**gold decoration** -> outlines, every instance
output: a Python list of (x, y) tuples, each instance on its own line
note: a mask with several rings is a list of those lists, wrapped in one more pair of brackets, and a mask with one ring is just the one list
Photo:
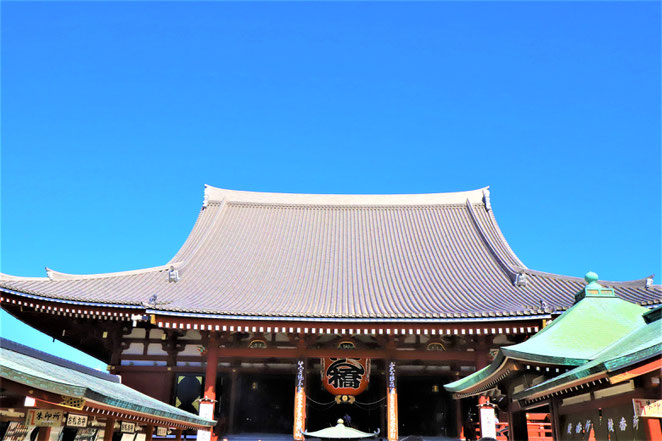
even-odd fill
[(62, 401), (58, 404), (65, 407), (76, 409), (79, 410), (83, 408), (85, 403), (85, 399), (81, 398), (66, 396), (62, 395)]
[(347, 340), (343, 341), (341, 341), (338, 345), (338, 349), (354, 349), (356, 348), (354, 342)]
[(426, 350), (429, 351), (445, 351), (445, 348), (442, 343), (438, 342), (431, 342), (427, 345)]
[(338, 404), (344, 404), (342, 403), (349, 404), (353, 404), (356, 400), (355, 396), (349, 395), (338, 395), (336, 396), (335, 397), (335, 402)]
[(254, 339), (249, 343), (248, 348), (255, 349), (263, 349), (267, 348), (267, 344), (265, 340), (261, 339)]

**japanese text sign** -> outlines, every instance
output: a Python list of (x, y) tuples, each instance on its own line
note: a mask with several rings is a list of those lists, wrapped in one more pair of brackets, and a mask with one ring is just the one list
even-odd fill
[(88, 416), (69, 413), (66, 420), (66, 426), (68, 427), (83, 428), (87, 427)]
[(134, 433), (135, 431), (135, 423), (122, 421), (124, 422), (121, 422), (120, 431), (123, 433)]
[(643, 417), (647, 417), (662, 418), (662, 400), (658, 399), (633, 399), (634, 414)]
[(61, 426), (63, 422), (63, 411), (52, 409), (29, 409), (26, 414), (26, 420), (25, 424), (29, 426), (50, 427)]

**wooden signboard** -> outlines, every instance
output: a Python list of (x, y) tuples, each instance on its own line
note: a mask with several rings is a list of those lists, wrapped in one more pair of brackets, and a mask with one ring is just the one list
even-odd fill
[(88, 415), (81, 415), (69, 413), (66, 420), (66, 427), (81, 428), (86, 428), (88, 421)]
[(164, 437), (168, 435), (168, 428), (166, 427), (157, 427), (156, 430), (156, 435), (160, 437)]
[(645, 417), (662, 418), (662, 399), (633, 399), (634, 414), (641, 417)]
[(124, 422), (121, 422), (120, 431), (123, 433), (134, 433), (135, 431), (135, 423), (122, 421)]
[(64, 414), (62, 410), (50, 409), (29, 409), (26, 414), (25, 425), (29, 426), (46, 427), (52, 427), (61, 426), (64, 421)]

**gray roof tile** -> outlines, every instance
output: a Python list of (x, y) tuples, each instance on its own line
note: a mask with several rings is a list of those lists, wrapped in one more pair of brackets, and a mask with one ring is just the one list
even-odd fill
[[(494, 313), (507, 315), (540, 313), (542, 299), (551, 307), (562, 309), (572, 304), (575, 293), (583, 287), (582, 279), (528, 270), (513, 252), (504, 238), (489, 207), (489, 192), (485, 189), (466, 192), (419, 195), (301, 195), (239, 192), (206, 187), (205, 203), (191, 234), (174, 258), (164, 266), (131, 272), (78, 276), (50, 271), (50, 278), (27, 278), (0, 276), (0, 287), (50, 298), (131, 305), (139, 305), (154, 294), (158, 296), (157, 310), (222, 314), (236, 316), (374, 318), (437, 318), (459, 314), (469, 317)], [(645, 279), (631, 282), (602, 282), (628, 301), (660, 303), (662, 295), (660, 285), (645, 288)], [(528, 275), (526, 287), (513, 286), (517, 273)], [(168, 282), (168, 269), (178, 269), (180, 280), (175, 283)]]

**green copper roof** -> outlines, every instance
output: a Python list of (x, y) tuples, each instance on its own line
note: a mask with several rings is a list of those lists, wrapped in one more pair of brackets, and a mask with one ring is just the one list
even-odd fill
[(472, 388), (478, 388), (482, 391), (488, 389), (490, 384), (498, 378), (495, 372), (502, 370), (505, 359), (501, 349), (492, 363), (486, 367), (472, 374), (453, 382), (444, 385), (444, 388), (451, 393), (466, 393)]
[(662, 323), (660, 319), (661, 306), (654, 310), (646, 312), (642, 315), (650, 317), (654, 320), (642, 321), (641, 326), (598, 353), (593, 360), (567, 372), (514, 395), (514, 399), (524, 399), (552, 389), (562, 388), (563, 385), (592, 375), (604, 372), (611, 373), (659, 356), (662, 352)]
[(467, 389), (485, 390), (489, 384), (493, 383), (497, 374), (504, 369), (499, 369), (508, 359), (526, 362), (568, 366), (579, 366), (596, 357), (600, 352), (626, 335), (644, 324), (643, 314), (647, 309), (616, 297), (612, 289), (604, 288), (599, 284), (595, 273), (588, 273), (585, 278), (588, 284), (576, 297), (576, 303), (546, 327), (524, 342), (500, 348), (496, 358), (489, 366), (471, 375), (444, 386), (448, 391), (456, 393), (466, 393)]
[(148, 396), (120, 383), (119, 377), (94, 370), (78, 364), (44, 353), (5, 339), (0, 338), (0, 378), (9, 380), (52, 393), (78, 398), (90, 399), (110, 406), (178, 421), (203, 426), (213, 426), (215, 422), (187, 412)]
[(578, 302), (541, 331), (522, 343), (502, 348), (504, 355), (519, 360), (552, 364), (577, 366), (593, 358), (599, 352), (625, 335), (643, 324), (642, 314), (648, 310), (644, 307), (633, 304), (616, 297), (592, 297), (587, 296)]

